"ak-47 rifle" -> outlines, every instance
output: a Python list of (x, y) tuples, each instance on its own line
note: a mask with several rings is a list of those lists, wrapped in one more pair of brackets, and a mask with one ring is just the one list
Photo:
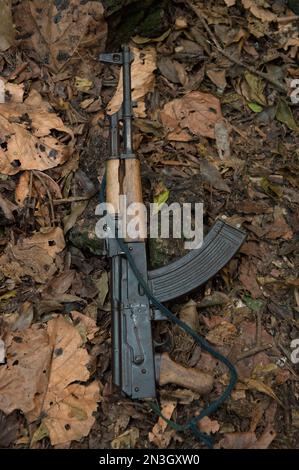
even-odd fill
[[(177, 298), (199, 287), (223, 268), (239, 249), (245, 238), (244, 232), (219, 220), (215, 224), (205, 239), (200, 249), (193, 250), (180, 259), (164, 267), (148, 272), (145, 241), (146, 233), (145, 220), (140, 216), (139, 224), (143, 228), (139, 232), (145, 234), (137, 239), (119, 238), (107, 238), (107, 250), (111, 263), (111, 280), (110, 291), (112, 315), (112, 367), (113, 381), (123, 393), (134, 399), (152, 398), (156, 396), (156, 383), (164, 384), (171, 382), (192, 388), (200, 382), (200, 393), (209, 393), (212, 387), (212, 377), (192, 369), (187, 369), (173, 362), (166, 353), (155, 356), (152, 335), (152, 320), (165, 319), (165, 309), (161, 303)], [(118, 112), (110, 116), (110, 154), (106, 164), (106, 201), (114, 208), (110, 215), (115, 222), (120, 215), (119, 196), (126, 195), (126, 205), (133, 203), (142, 203), (142, 191), (139, 159), (133, 152), (132, 135), (133, 104), (131, 97), (131, 64), (134, 58), (128, 46), (123, 46), (122, 52), (100, 54), (100, 61), (107, 63), (121, 65), (123, 72), (123, 102)], [(122, 122), (122, 144), (120, 137), (120, 122)]]

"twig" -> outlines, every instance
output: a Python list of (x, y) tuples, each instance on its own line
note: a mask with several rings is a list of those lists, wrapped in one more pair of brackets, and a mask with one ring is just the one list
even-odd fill
[(53, 200), (53, 204), (54, 206), (66, 203), (70, 203), (83, 201), (91, 199), (92, 196), (93, 198), (93, 195), (88, 195), (90, 196), (77, 196), (79, 197), (74, 196), (72, 197), (59, 199), (55, 199)]
[(237, 362), (243, 360), (259, 353), (272, 348), (272, 345), (270, 344), (267, 345), (257, 346), (239, 355), (236, 361)]
[(257, 318), (256, 319), (256, 345), (252, 348), (239, 355), (236, 361), (237, 362), (246, 358), (250, 357), (268, 349), (269, 349), (273, 348), (271, 344), (263, 345), (262, 342), (262, 321), (261, 312), (259, 309), (256, 314)]
[(288, 16), (277, 18), (275, 21), (278, 23), (289, 22), (298, 21), (299, 19), (299, 15), (291, 15), (293, 16)]
[(287, 93), (287, 91), (284, 86), (283, 86), (278, 82), (269, 76), (268, 74), (255, 69), (255, 68), (235, 58), (225, 51), (214, 34), (204, 18), (200, 10), (189, 0), (185, 0), (186, 3), (190, 8), (197, 16), (210, 37), (212, 41), (212, 45), (225, 57), (233, 63), (246, 69), (251, 73), (256, 75), (266, 80), (274, 86), (285, 93)]

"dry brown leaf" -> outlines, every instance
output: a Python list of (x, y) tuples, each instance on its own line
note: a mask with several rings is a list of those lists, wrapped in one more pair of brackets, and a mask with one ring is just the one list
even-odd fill
[(30, 173), (29, 171), (25, 171), (20, 175), (15, 191), (15, 200), (17, 204), (21, 207), (24, 207), (25, 202), (30, 193)]
[[(6, 103), (0, 104), (0, 138), (2, 142), (0, 149), (0, 172), (5, 174), (12, 175), (17, 173), (22, 170), (36, 169), (41, 170), (52, 168), (66, 161), (72, 151), (73, 137), (72, 131), (64, 125), (62, 121), (53, 111), (49, 104), (43, 101), (39, 93), (33, 90), (24, 103)], [(70, 141), (68, 145), (61, 143), (53, 134), (53, 130), (69, 137)]]
[(95, 381), (87, 386), (74, 383), (78, 381), (83, 382), (89, 379), (89, 372), (87, 368), (89, 357), (86, 349), (82, 348), (82, 340), (80, 334), (74, 326), (62, 318), (58, 317), (48, 322), (47, 328), (51, 349), (53, 353), (46, 393), (34, 411), (30, 414), (29, 419), (34, 420), (41, 412), (45, 414), (43, 421), (49, 432), (52, 445), (66, 445), (72, 440), (77, 440), (88, 434), (95, 420), (94, 414), (99, 400), (99, 384)]
[(17, 206), (0, 194), (0, 208), (2, 211), (5, 217), (8, 221), (14, 221), (14, 218), (13, 211), (17, 209)]
[(8, 414), (17, 409), (21, 410), (25, 413), (31, 412), (35, 406), (35, 400), (36, 394), (42, 391), (46, 385), (47, 380), (46, 373), (48, 371), (51, 359), (51, 350), (47, 332), (44, 326), (39, 324), (34, 324), (31, 328), (27, 328), (21, 332), (11, 333), (5, 341), (7, 350), (7, 364), (0, 366), (0, 387), (1, 391), (0, 398), (0, 409)]
[(245, 381), (245, 382), (248, 388), (253, 389), (251, 390), (256, 390), (267, 395), (275, 400), (279, 403), (281, 404), (281, 402), (271, 387), (264, 383), (259, 380), (258, 380), (251, 378)]
[(218, 444), (217, 446), (218, 448), (231, 449), (245, 449), (252, 448), (252, 447), (256, 442), (256, 436), (254, 432), (237, 432), (235, 433), (225, 433), (224, 436)]
[[(167, 423), (163, 418), (159, 417), (158, 422), (154, 426), (148, 437), (150, 442), (152, 442), (159, 448), (167, 448), (171, 440), (175, 433), (175, 430), (166, 431), (167, 427)], [(173, 413), (176, 407), (176, 401), (168, 401), (164, 400), (166, 401), (162, 401), (162, 411), (161, 409), (162, 414), (166, 419), (170, 420)]]
[(15, 36), (12, 16), (11, 7), (11, 0), (1, 0), (0, 17), (0, 51), (5, 51), (14, 44), (14, 37)]
[(237, 332), (236, 328), (233, 324), (226, 321), (223, 321), (217, 326), (208, 333), (206, 337), (207, 341), (208, 341), (213, 344), (220, 346), (229, 343), (235, 336)]
[(211, 420), (208, 416), (205, 416), (204, 418), (199, 421), (198, 426), (201, 432), (202, 432), (209, 435), (212, 434), (214, 434), (219, 431), (220, 427), (220, 426), (219, 422), (215, 420)]
[(277, 16), (269, 10), (258, 5), (258, 4), (257, 0), (242, 0), (242, 1), (244, 8), (249, 10), (254, 16), (258, 18), (263, 22), (271, 22), (276, 20)]
[(244, 258), (241, 263), (240, 270), (239, 278), (246, 290), (248, 290), (254, 299), (258, 298), (263, 296), (262, 292), (257, 282), (257, 268), (255, 264), (247, 259)]
[(220, 102), (217, 98), (210, 94), (197, 91), (188, 92), (183, 98), (173, 100), (165, 105), (160, 114), (162, 122), (168, 133), (167, 137), (169, 140), (182, 141), (187, 141), (191, 140), (196, 136), (203, 136), (215, 139), (215, 125), (222, 117)]
[(199, 323), (197, 308), (197, 303), (191, 299), (189, 302), (182, 307), (179, 313), (179, 318), (189, 326), (193, 329), (196, 330), (198, 329)]
[(128, 449), (135, 448), (137, 442), (139, 438), (139, 430), (135, 427), (133, 427), (128, 430), (114, 439), (111, 443), (112, 450), (113, 449)]
[(80, 325), (84, 326), (86, 332), (86, 336), (88, 340), (92, 340), (97, 332), (99, 331), (99, 329), (96, 324), (96, 321), (86, 315), (83, 314), (77, 311), (72, 311), (71, 314), (73, 319), (75, 323), (80, 321)]
[(236, 4), (236, 0), (224, 0), (226, 5), (229, 6), (227, 7), (234, 6)]
[(273, 224), (270, 225), (266, 234), (266, 238), (271, 239), (275, 239), (282, 238), (287, 240), (291, 240), (293, 236), (293, 232), (291, 228), (287, 223), (282, 208), (278, 206), (277, 205), (274, 209), (274, 213), (273, 214), (274, 220)]
[(5, 84), (5, 101), (8, 102), (21, 103), (23, 102), (24, 88), (24, 84), (17, 84), (8, 82), (6, 83)]
[(90, 375), (87, 367), (89, 360), (87, 350), (82, 347), (82, 339), (76, 328), (69, 322), (60, 316), (49, 321), (47, 326), (36, 324), (16, 334), (11, 333), (6, 342), (7, 350), (7, 364), (0, 367), (0, 381), (2, 393), (0, 397), (0, 408), (7, 413), (15, 409), (23, 410), (30, 423), (43, 416), (41, 422), (48, 430), (52, 445), (59, 446), (68, 446), (71, 440), (77, 440), (88, 434), (95, 420), (94, 416), (99, 398), (99, 384), (95, 381), (87, 386), (75, 383), (88, 381)]
[(55, 262), (55, 256), (65, 248), (65, 242), (61, 228), (57, 227), (45, 230), (44, 232), (39, 232), (28, 238), (19, 241), (16, 245), (8, 244), (3, 255), (0, 258), (0, 270), (5, 276), (13, 279), (19, 283), (21, 278), (27, 275), (32, 277), (36, 282), (43, 283), (47, 281), (53, 276), (57, 269)]
[[(144, 98), (147, 93), (153, 90), (155, 81), (154, 71), (157, 67), (156, 62), (156, 50), (152, 47), (146, 47), (141, 50), (131, 46), (131, 50), (134, 56), (134, 60), (131, 66), (131, 74), (132, 100), (136, 102), (138, 106), (134, 110), (134, 115), (138, 117), (146, 117)], [(123, 91), (122, 87), (123, 82), (122, 69), (120, 73), (118, 85), (114, 95), (107, 107), (107, 112), (109, 115), (113, 114), (119, 110), (123, 101)]]
[(103, 48), (106, 40), (107, 30), (107, 26), (103, 16), (104, 10), (101, 2), (75, 0), (62, 2), (44, 2), (44, 0), (24, 0), (15, 6), (15, 20), (16, 26), (22, 30), (23, 36), (28, 35), (22, 41), (23, 46), (31, 51), (31, 53), (39, 62), (46, 62), (53, 70), (58, 71), (69, 61), (75, 53), (80, 53), (80, 48), (90, 48), (92, 47)]

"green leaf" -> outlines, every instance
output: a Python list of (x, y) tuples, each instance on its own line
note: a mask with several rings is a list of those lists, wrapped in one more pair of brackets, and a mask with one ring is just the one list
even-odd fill
[(249, 105), (248, 106), (253, 112), (258, 113), (259, 113), (263, 111), (263, 107), (260, 105), (256, 103), (252, 102), (251, 102), (247, 104)]
[(287, 125), (289, 129), (296, 131), (298, 131), (298, 126), (294, 118), (292, 111), (287, 103), (284, 99), (280, 99), (278, 103), (276, 114), (276, 119), (280, 122)]
[(42, 422), (41, 424), (36, 431), (35, 431), (31, 440), (30, 447), (31, 447), (37, 442), (43, 439), (44, 438), (49, 436), (49, 432), (48, 429), (44, 423)]
[(243, 299), (244, 303), (248, 306), (247, 307), (254, 311), (258, 311), (262, 309), (264, 305), (264, 303), (262, 300), (254, 299), (253, 299), (249, 296), (244, 296)]
[(155, 202), (158, 206), (158, 207), (155, 213), (159, 212), (164, 204), (168, 199), (170, 194), (169, 190), (166, 188), (165, 190), (158, 195), (154, 197), (154, 204)]
[(261, 187), (265, 193), (271, 196), (282, 197), (283, 195), (283, 191), (282, 187), (276, 184), (271, 183), (265, 176), (261, 181), (260, 183)]

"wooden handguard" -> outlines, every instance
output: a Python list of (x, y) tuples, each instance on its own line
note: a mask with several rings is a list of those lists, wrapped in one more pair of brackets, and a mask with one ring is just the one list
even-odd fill
[[(113, 206), (112, 214), (118, 214), (120, 218), (124, 221), (125, 227), (129, 228), (131, 223), (137, 232), (135, 237), (130, 237), (127, 233), (124, 240), (128, 242), (137, 241), (142, 241), (147, 237), (146, 218), (146, 214), (144, 206), (139, 205), (143, 203), (142, 192), (140, 166), (140, 161), (136, 158), (128, 158), (126, 159), (109, 159), (106, 166), (107, 186), (106, 201)], [(121, 202), (120, 196), (126, 196), (125, 205)], [(139, 204), (135, 207), (131, 205), (137, 203)]]

